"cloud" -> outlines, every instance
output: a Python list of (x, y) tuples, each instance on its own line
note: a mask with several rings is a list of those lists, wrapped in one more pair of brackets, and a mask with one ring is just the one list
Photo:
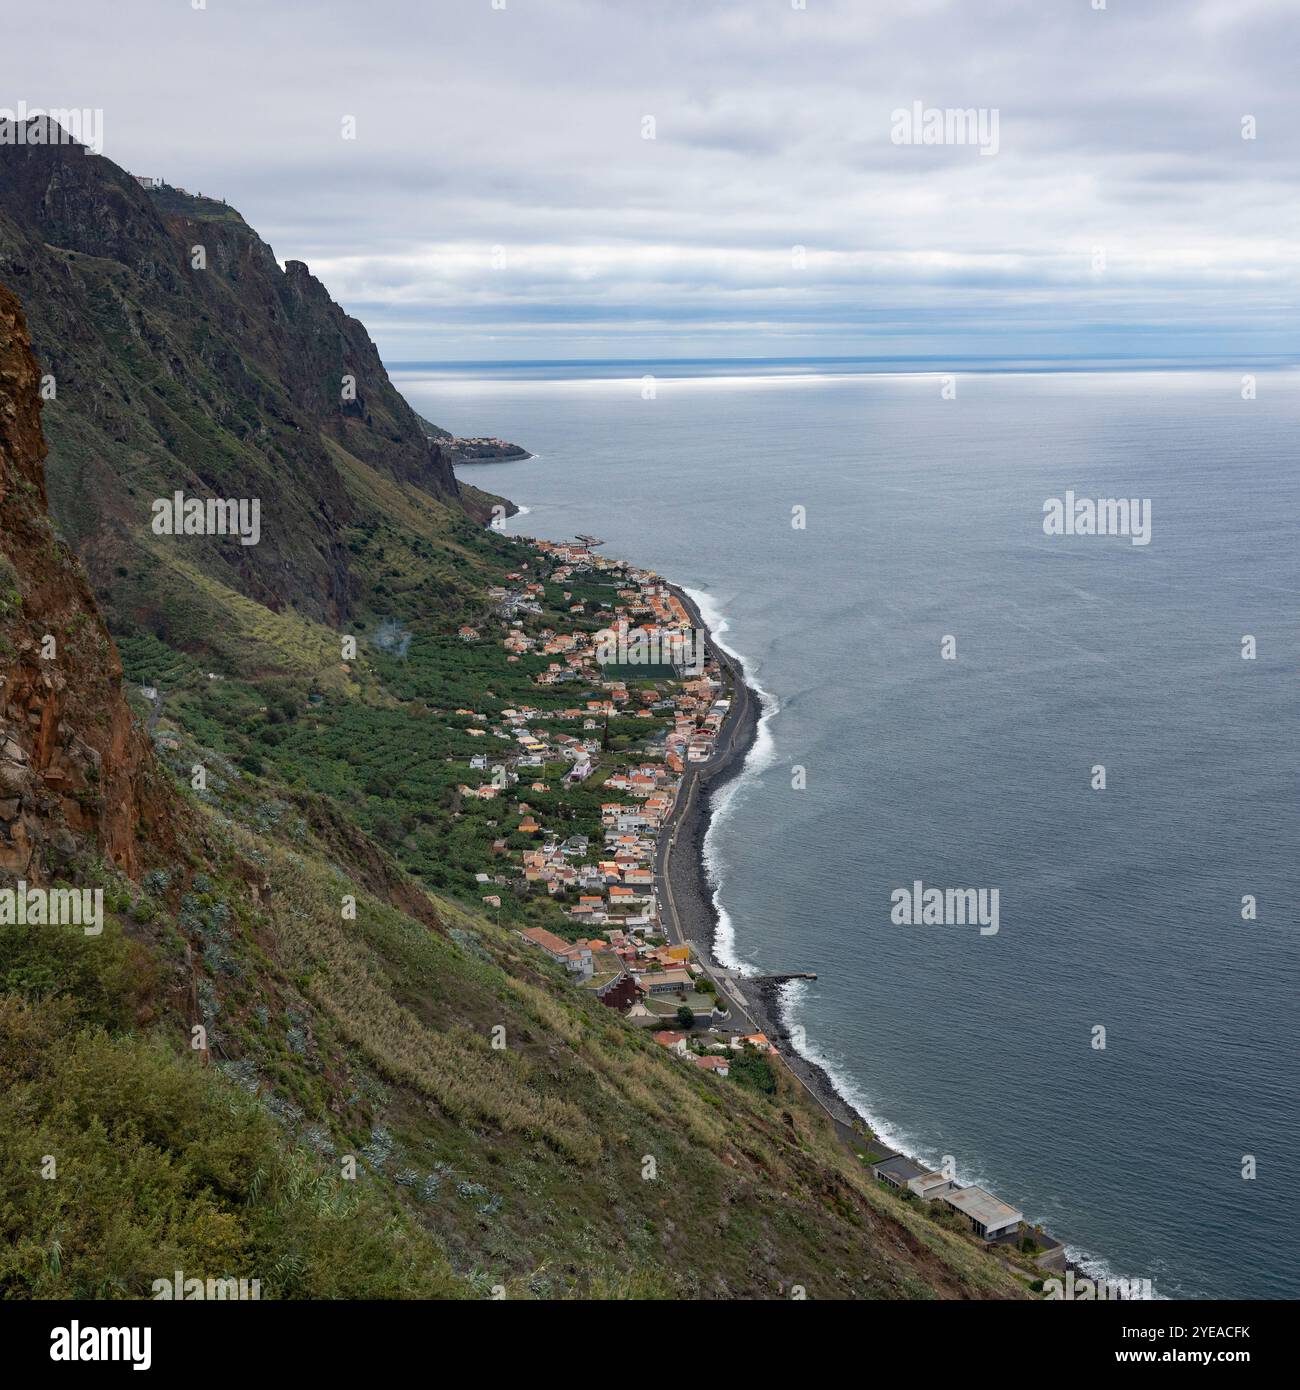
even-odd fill
[[(701, 336), (741, 356), (791, 341), (870, 354), (906, 341), (940, 352), (980, 334), (1014, 353), (1030, 346), (1089, 354), (1116, 334), (1159, 331), (1185, 352), (1295, 352), (1300, 196), (1295, 154), (1294, 11), (1288, 0), (1149, 0), (1145, 3), (1023, 0), (810, 0), (802, 11), (783, 0), (675, 0), (614, 6), (594, 0), (467, 0), (463, 3), (213, 0), (199, 12), (169, 0), (105, 7), (92, 0), (52, 0), (7, 18), (8, 71), (24, 77), (0, 102), (103, 107), (105, 152), (132, 169), (227, 197), (284, 257), (305, 259), (393, 357), (491, 356), (495, 334), (518, 356), (661, 353)], [(998, 112), (998, 153), (988, 158), (968, 144), (894, 144), (891, 113), (913, 105)], [(343, 117), (356, 118), (357, 139), (341, 138)]]

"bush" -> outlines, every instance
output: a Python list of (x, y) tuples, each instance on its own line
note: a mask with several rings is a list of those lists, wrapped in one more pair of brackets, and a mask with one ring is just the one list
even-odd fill
[(35, 1003), (66, 999), (75, 1006), (77, 1020), (113, 1030), (131, 1027), (148, 1005), (157, 977), (156, 963), (143, 947), (124, 936), (117, 922), (109, 918), (99, 936), (87, 936), (81, 927), (50, 925), (9, 925), (0, 932), (0, 994), (18, 994)]
[(739, 1084), (762, 1094), (771, 1095), (776, 1092), (776, 1076), (769, 1061), (755, 1049), (748, 1047), (729, 1063), (729, 1077)]

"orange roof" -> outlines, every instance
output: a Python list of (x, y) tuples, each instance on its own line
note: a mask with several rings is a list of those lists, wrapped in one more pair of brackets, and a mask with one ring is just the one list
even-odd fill
[(559, 954), (572, 952), (575, 948), (568, 942), (543, 928), (527, 928), (520, 931), (521, 936), (548, 951)]

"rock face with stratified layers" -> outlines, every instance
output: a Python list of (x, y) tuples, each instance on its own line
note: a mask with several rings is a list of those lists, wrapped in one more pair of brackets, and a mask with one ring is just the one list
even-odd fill
[(121, 695), (121, 665), (79, 565), (53, 527), (47, 509), (39, 377), (22, 311), (13, 293), (0, 284), (0, 875), (39, 884), (69, 873), (74, 862), (100, 853), (130, 874), (137, 870), (142, 837), (158, 832), (167, 816), (168, 797), (142, 730), (137, 727)]

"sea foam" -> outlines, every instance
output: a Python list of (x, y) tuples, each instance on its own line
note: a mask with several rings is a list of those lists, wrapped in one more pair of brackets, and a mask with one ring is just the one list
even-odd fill
[(704, 838), (702, 855), (707, 878), (713, 889), (712, 897), (717, 923), (714, 948), (715, 957), (724, 967), (746, 974), (756, 973), (755, 968), (738, 955), (734, 923), (721, 899), (725, 868), (717, 840), (719, 829), (724, 824), (745, 788), (776, 759), (775, 740), (769, 725), (781, 708), (778, 699), (758, 682), (754, 666), (723, 639), (730, 626), (713, 596), (706, 591), (686, 588), (684, 592), (696, 606), (713, 641), (719, 648), (743, 666), (746, 682), (759, 701), (762, 711), (756, 728), (755, 737), (739, 773), (721, 788), (713, 801), (709, 825)]

